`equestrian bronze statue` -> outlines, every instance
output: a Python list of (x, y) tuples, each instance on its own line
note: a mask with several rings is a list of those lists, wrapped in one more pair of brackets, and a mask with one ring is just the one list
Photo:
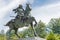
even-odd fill
[[(33, 9), (30, 8), (30, 4), (27, 3), (26, 5), (26, 9), (24, 10), (22, 5), (18, 5), (20, 6), (15, 9), (12, 10), (17, 14), (15, 18), (16, 19), (12, 19), (4, 26), (8, 26), (10, 28), (9, 32), (10, 34), (11, 30), (15, 30), (15, 34), (20, 38), (20, 37), (17, 33), (18, 29), (22, 27), (31, 25), (31, 26), (33, 29), (34, 31), (34, 26), (38, 25), (37, 24), (36, 20), (35, 19), (35, 18), (30, 15), (30, 11)], [(34, 36), (37, 36), (35, 30), (34, 32)], [(32, 23), (35, 22), (35, 24)]]

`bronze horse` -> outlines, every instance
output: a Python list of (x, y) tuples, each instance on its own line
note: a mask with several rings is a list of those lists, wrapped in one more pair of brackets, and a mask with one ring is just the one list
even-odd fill
[[(28, 19), (24, 20), (24, 24), (21, 20), (20, 17), (16, 17), (16, 18), (9, 21), (5, 26), (9, 26), (10, 30), (9, 29), (9, 33), (13, 30), (15, 30), (15, 35), (16, 33), (17, 37), (21, 38), (20, 37), (17, 33), (19, 27), (20, 29), (22, 27), (32, 25), (30, 26), (34, 29), (33, 30), (35, 29), (33, 27), (37, 25), (37, 23), (34, 17), (29, 17)], [(36, 32), (34, 30), (34, 36), (36, 36)], [(32, 23), (35, 22), (35, 24)]]

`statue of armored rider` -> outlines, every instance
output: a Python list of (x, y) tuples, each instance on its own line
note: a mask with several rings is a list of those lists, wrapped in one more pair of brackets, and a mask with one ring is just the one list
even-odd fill
[(20, 6), (12, 11), (16, 11), (14, 12), (18, 14), (17, 15), (16, 18), (21, 17), (21, 19), (24, 23), (24, 20), (30, 17), (30, 10), (31, 12), (30, 4), (28, 3), (26, 3), (26, 9), (24, 10), (22, 6), (23, 5), (18, 5)]
[(16, 19), (17, 18), (19, 18), (20, 16), (21, 20), (22, 21), (23, 21), (24, 11), (23, 6), (22, 5), (18, 5), (20, 6), (12, 11), (16, 11), (14, 12), (17, 13)]

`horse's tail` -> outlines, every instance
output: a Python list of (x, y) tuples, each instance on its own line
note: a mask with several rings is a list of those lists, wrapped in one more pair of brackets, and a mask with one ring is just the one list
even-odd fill
[(8, 23), (3, 26), (9, 26), (10, 22), (8, 22)]

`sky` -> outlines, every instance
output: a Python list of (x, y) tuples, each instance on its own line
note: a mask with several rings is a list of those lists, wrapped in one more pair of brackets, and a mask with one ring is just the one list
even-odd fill
[[(10, 17), (11, 16), (15, 15), (14, 16), (16, 15), (12, 10), (18, 7), (20, 3), (21, 4), (25, 7), (26, 5), (25, 4), (29, 2), (30, 2), (32, 9), (31, 14), (34, 18), (35, 16), (35, 18), (37, 21), (38, 23), (40, 19), (41, 20), (45, 23), (48, 24), (48, 22), (49, 22), (51, 18), (59, 18), (60, 16), (60, 0), (0, 0), (0, 30), (5, 30), (6, 32), (9, 28), (5, 26), (4, 25), (10, 20), (14, 18)], [(21, 29), (22, 31), (22, 28)]]

